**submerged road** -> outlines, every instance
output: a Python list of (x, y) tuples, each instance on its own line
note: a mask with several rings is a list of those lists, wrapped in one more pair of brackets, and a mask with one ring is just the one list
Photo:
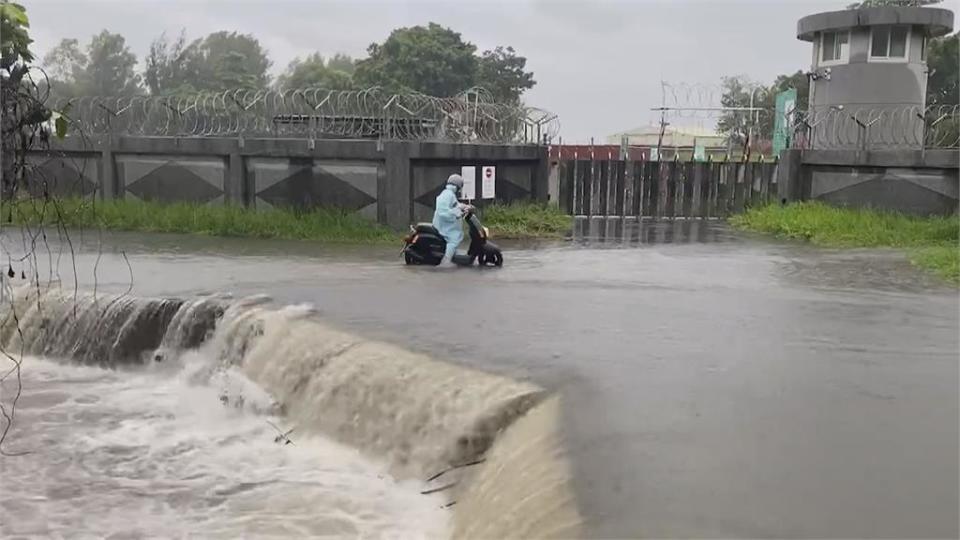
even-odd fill
[[(899, 253), (879, 251), (830, 251), (740, 236), (717, 224), (677, 223), (627, 231), (627, 239), (506, 247), (504, 269), (439, 271), (404, 267), (393, 249), (324, 249), (304, 243), (125, 234), (75, 236), (80, 281), (90, 287), (96, 250), (103, 246), (96, 279), (99, 290), (124, 291), (130, 282), (121, 249), (131, 260), (135, 294), (154, 295), (227, 291), (238, 295), (265, 293), (284, 303), (312, 302), (334, 324), (479, 368), (533, 381), (564, 395), (564, 427), (574, 467), (576, 491), (591, 537), (956, 537), (958, 533), (958, 439), (960, 435), (958, 294), (914, 269)], [(62, 279), (69, 282), (72, 270), (66, 254), (60, 264)]]

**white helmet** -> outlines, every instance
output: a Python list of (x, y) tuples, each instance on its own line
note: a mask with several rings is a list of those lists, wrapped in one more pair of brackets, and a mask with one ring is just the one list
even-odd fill
[(452, 185), (456, 186), (458, 190), (463, 188), (464, 184), (464, 181), (461, 175), (457, 174), (451, 174), (448, 178), (446, 182), (447, 185)]

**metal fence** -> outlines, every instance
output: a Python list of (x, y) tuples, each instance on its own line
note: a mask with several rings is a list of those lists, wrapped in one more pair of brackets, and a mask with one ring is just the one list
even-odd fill
[(244, 89), (180, 96), (82, 97), (59, 101), (55, 105), (59, 110), (68, 107), (69, 114), (79, 129), (88, 134), (109, 134), (155, 136), (249, 136), (309, 138), (437, 140), (464, 142), (526, 143), (545, 143), (553, 139), (559, 128), (556, 116), (543, 110), (518, 104), (495, 103), (483, 89), (470, 90), (455, 97), (441, 98), (415, 93), (389, 94), (377, 88), (355, 91), (335, 91), (316, 88), (282, 90), (254, 90)]
[(792, 144), (794, 148), (807, 149), (890, 150), (916, 148), (960, 148), (960, 105), (926, 107), (847, 108), (837, 107), (803, 112), (795, 115), (794, 130)]
[(566, 212), (578, 218), (627, 219), (657, 218), (664, 219), (691, 218), (720, 218), (740, 212), (749, 207), (767, 204), (777, 199), (776, 162), (711, 161), (707, 162), (673, 161), (608, 161), (569, 160), (559, 162), (559, 203)]

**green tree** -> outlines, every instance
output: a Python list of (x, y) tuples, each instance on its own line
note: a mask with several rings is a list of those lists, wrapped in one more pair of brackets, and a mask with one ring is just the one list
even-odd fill
[[(765, 134), (772, 137), (773, 116), (758, 111), (742, 110), (730, 110), (722, 113), (717, 123), (717, 132), (726, 135), (731, 144), (738, 146), (744, 145), (751, 131), (755, 137)], [(750, 107), (770, 109), (776, 94), (770, 88), (754, 83), (741, 76), (723, 77), (722, 84), (721, 106), (729, 109)]]
[(182, 94), (203, 91), (215, 92), (239, 88), (266, 88), (270, 81), (268, 71), (272, 63), (257, 39), (250, 35), (220, 31), (186, 44), (184, 32), (174, 41), (162, 35), (153, 41), (145, 62), (144, 78), (151, 94), (156, 95)]
[[(35, 126), (49, 119), (49, 113), (31, 101), (29, 92), (23, 92), (24, 80), (29, 74), (29, 63), (34, 59), (29, 47), (33, 40), (28, 35), (29, 21), (24, 7), (18, 4), (3, 2), (0, 6), (0, 108), (2, 112), (0, 119), (0, 173), (1, 188), (0, 195), (5, 200), (10, 200), (17, 190), (22, 176), (25, 163), (25, 152), (20, 151), (23, 145), (22, 127), (26, 119)], [(5, 437), (12, 421), (7, 419), (3, 433)]]
[(239, 87), (248, 88), (266, 88), (271, 80), (268, 71), (272, 63), (257, 39), (250, 35), (221, 31), (210, 34), (202, 40), (195, 40), (190, 46), (187, 56), (189, 79), (182, 82), (193, 83), (199, 90), (221, 91)]
[[(51, 126), (55, 129), (56, 136), (62, 137), (67, 131), (67, 118), (59, 112), (51, 110), (45, 102), (46, 96), (31, 64), (35, 58), (29, 47), (33, 41), (29, 36), (29, 21), (24, 6), (3, 0), (0, 4), (0, 111), (0, 187), (0, 197), (7, 201), (21, 192), (39, 187), (31, 184), (31, 176), (26, 173), (30, 167), (26, 158), (29, 150), (48, 141)], [(0, 402), (5, 422), (0, 439), (0, 447), (12, 422), (12, 409), (9, 415)], [(15, 409), (15, 399), (12, 408)]]
[(0, 68), (7, 75), (10, 69), (18, 65), (23, 66), (32, 62), (34, 58), (29, 46), (33, 41), (28, 35), (29, 20), (26, 14), (26, 10), (22, 5), (10, 2), (4, 1), (0, 4)]
[(77, 83), (78, 78), (82, 76), (88, 64), (88, 58), (81, 49), (78, 40), (65, 38), (45, 55), (42, 62), (50, 83), (52, 93), (59, 97), (73, 97), (79, 94)]
[(476, 48), (473, 44), (462, 41), (460, 33), (431, 22), (428, 26), (418, 26), (397, 29), (381, 44), (373, 43), (368, 48), (369, 57), (358, 62), (355, 77), (363, 86), (381, 86), (391, 91), (410, 90), (436, 96), (452, 96), (476, 84), (477, 77), (478, 59), (475, 55)]
[(145, 61), (144, 82), (152, 95), (169, 95), (194, 93), (197, 88), (190, 82), (191, 76), (196, 76), (190, 69), (197, 66), (199, 62), (191, 59), (191, 55), (195, 56), (199, 54), (196, 48), (189, 48), (186, 43), (185, 30), (181, 32), (175, 40), (169, 41), (164, 33), (152, 42)]
[(326, 67), (329, 69), (341, 72), (352, 76), (356, 69), (356, 61), (348, 55), (340, 53), (336, 53), (333, 57), (327, 60)]
[(90, 95), (113, 96), (134, 95), (140, 93), (140, 76), (135, 71), (137, 59), (134, 53), (127, 47), (123, 36), (103, 30), (100, 34), (93, 36), (87, 48), (86, 56), (88, 60), (85, 67), (75, 75), (78, 91)]
[[(937, 107), (943, 106), (956, 107), (960, 104), (960, 68), (958, 60), (960, 56), (960, 34), (956, 33), (952, 35), (930, 40), (928, 47), (927, 61), (929, 70), (926, 100), (927, 105)], [(952, 146), (960, 143), (960, 119), (955, 115), (943, 117), (944, 110), (937, 110), (928, 116), (927, 143), (934, 146)]]
[(227, 51), (218, 58), (212, 66), (212, 80), (217, 81), (214, 90), (239, 88), (260, 88), (264, 86), (267, 79), (248, 71), (247, 56), (237, 51)]
[(743, 145), (752, 129), (754, 143), (772, 139), (775, 120), (776, 95), (793, 87), (797, 92), (796, 110), (807, 110), (809, 99), (809, 81), (807, 75), (799, 70), (791, 75), (779, 75), (770, 86), (755, 84), (742, 77), (725, 77), (722, 83), (723, 92), (720, 100), (723, 107), (736, 108), (751, 107), (751, 95), (753, 107), (763, 109), (758, 111), (724, 111), (718, 119), (717, 128), (718, 132), (728, 136), (732, 144), (739, 146)]
[(533, 77), (533, 73), (525, 71), (526, 58), (517, 55), (512, 47), (498, 47), (491, 51), (485, 51), (479, 61), (476, 83), (490, 91), (496, 101), (512, 103), (518, 102), (523, 92), (533, 87), (536, 83)]
[(353, 89), (354, 83), (351, 75), (354, 63), (349, 57), (339, 54), (326, 61), (320, 53), (314, 53), (304, 59), (297, 58), (289, 64), (287, 71), (279, 77), (277, 84), (279, 88), (306, 88), (310, 87), (337, 90)]
[(960, 59), (960, 32), (949, 36), (929, 40), (927, 60), (929, 72), (927, 87), (927, 105), (948, 105), (957, 106), (960, 102)]

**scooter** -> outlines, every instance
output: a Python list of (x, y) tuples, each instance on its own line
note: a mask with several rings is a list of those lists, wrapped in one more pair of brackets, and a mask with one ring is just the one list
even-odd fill
[[(404, 246), (402, 253), (407, 265), (439, 265), (445, 253), (446, 242), (442, 235), (429, 223), (420, 223), (410, 227), (410, 234), (404, 238)], [(504, 263), (501, 249), (490, 240), (490, 231), (482, 225), (473, 207), (468, 207), (464, 219), (467, 223), (470, 240), (470, 244), (466, 255), (460, 254), (455, 254), (452, 261), (459, 266), (472, 266), (475, 260), (480, 266), (491, 266), (500, 267)]]

